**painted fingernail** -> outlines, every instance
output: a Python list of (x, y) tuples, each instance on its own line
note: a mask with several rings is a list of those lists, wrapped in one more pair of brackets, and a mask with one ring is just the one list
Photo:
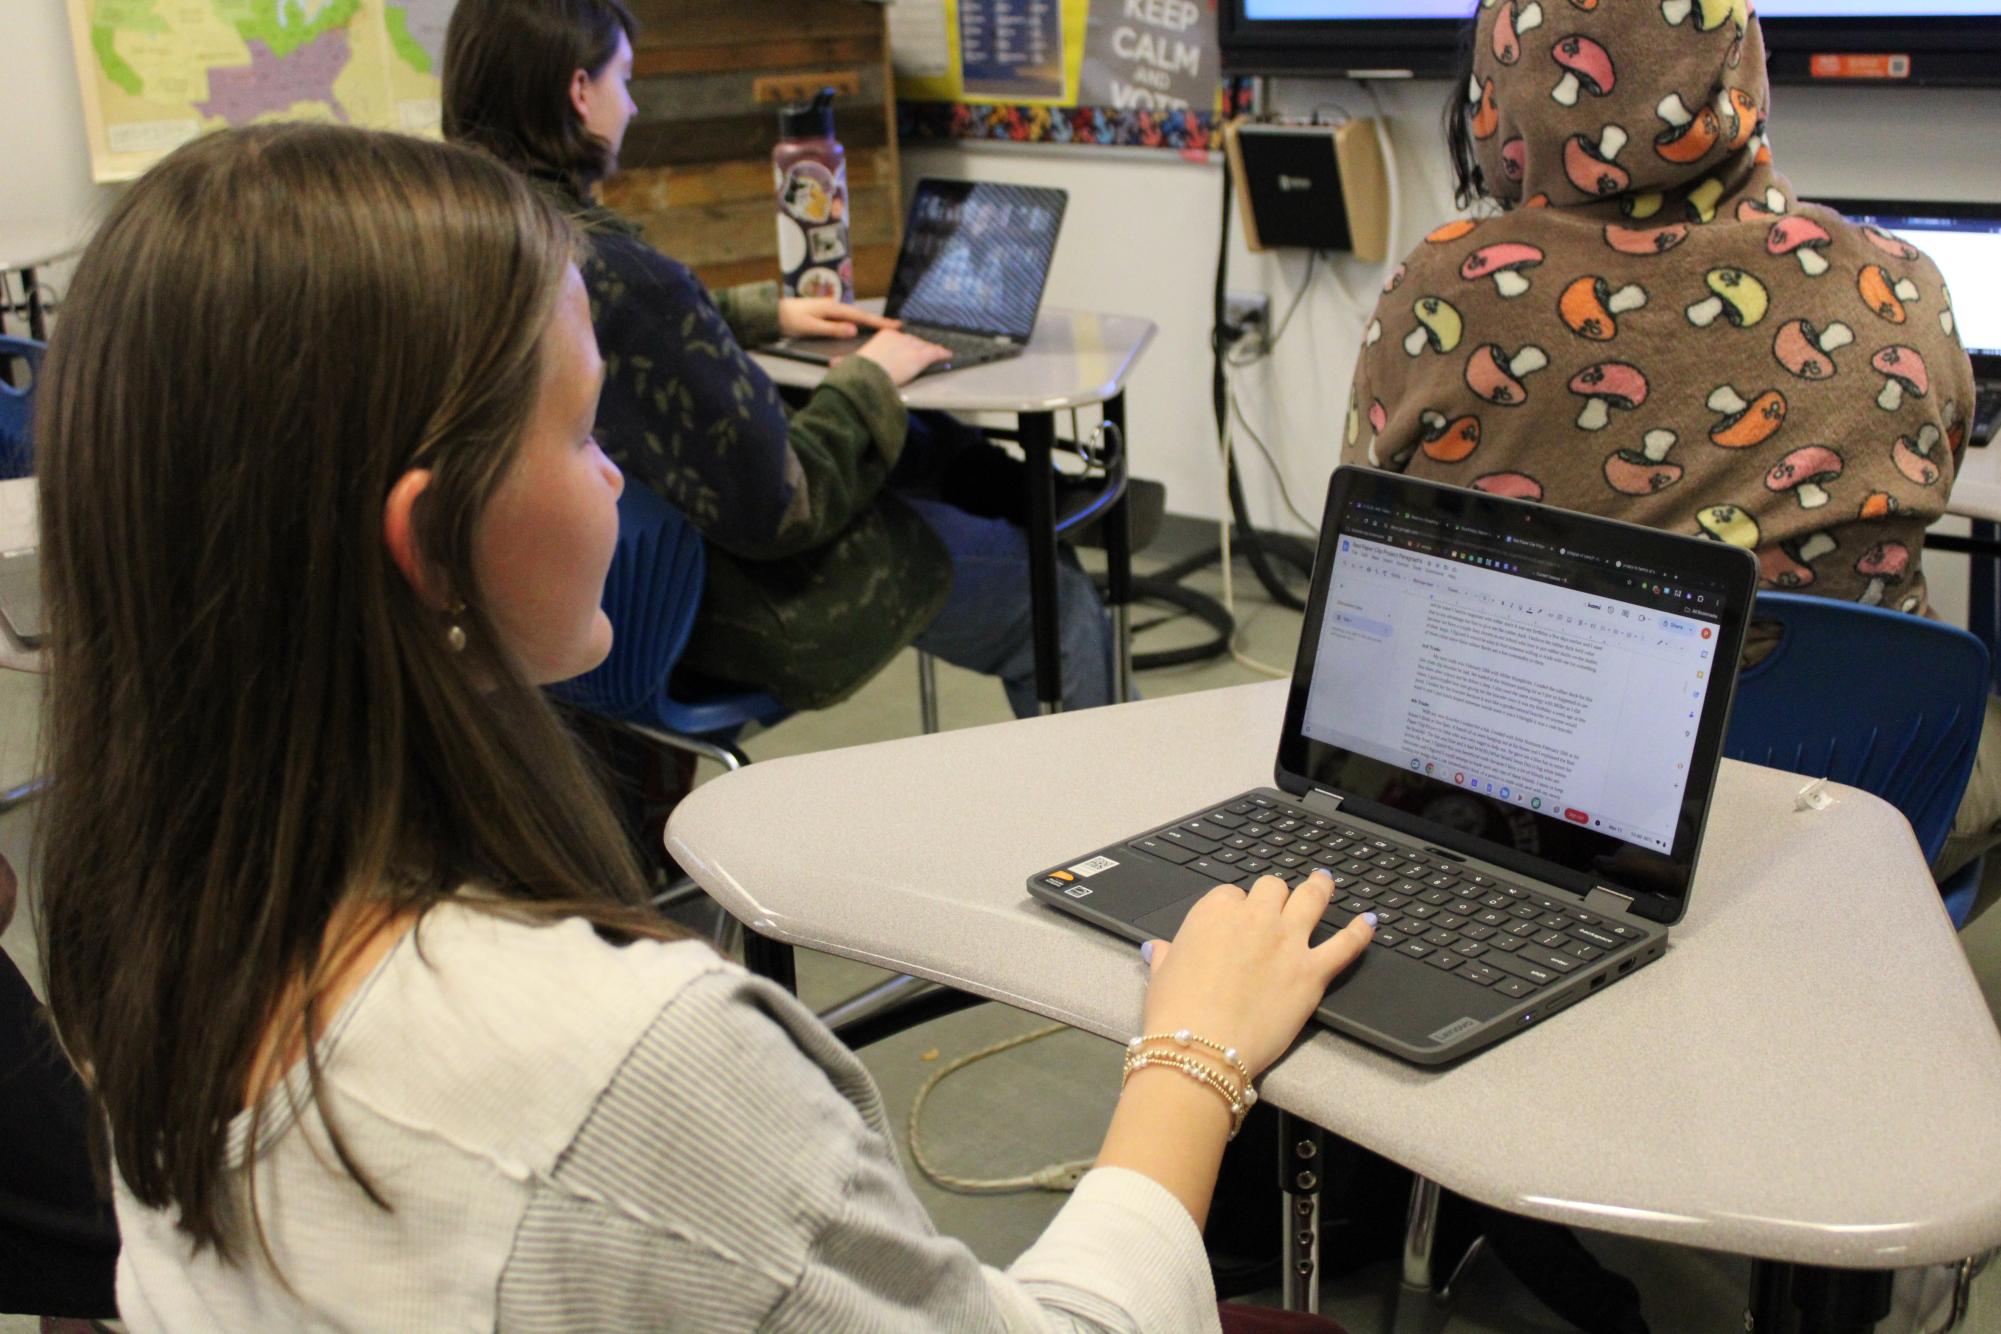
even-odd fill
[(1324, 867), (1317, 867), (1310, 875), (1323, 877), (1327, 879), (1331, 882), (1333, 878), (1333, 873), (1328, 869)]
[(1374, 911), (1361, 913), (1361, 919), (1367, 922), (1372, 929), (1378, 924), (1378, 916)]
[(1154, 952), (1154, 948), (1155, 942), (1149, 940), (1141, 945), (1139, 952), (1144, 962), (1151, 964)]

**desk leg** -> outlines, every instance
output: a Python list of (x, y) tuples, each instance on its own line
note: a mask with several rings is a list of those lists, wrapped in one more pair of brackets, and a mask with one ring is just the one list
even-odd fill
[(1321, 1185), (1324, 1174), (1324, 1135), (1319, 1127), (1283, 1111), (1279, 1119), (1279, 1169), (1283, 1211), (1283, 1236), (1282, 1297), (1285, 1310), (1318, 1314), (1319, 1306), (1318, 1264), (1320, 1252)]
[(45, 313), (43, 309), (35, 269), (23, 268), (20, 272), (24, 287), (26, 311), (30, 335), (35, 341), (46, 342)]
[(1025, 458), (1032, 623), (1037, 696), (1044, 714), (1059, 712), (1062, 698), (1053, 461), (1056, 422), (1052, 412), (1021, 413), (1019, 435)]
[(797, 983), (794, 953), (790, 946), (747, 930), (744, 941), (745, 966), (753, 974), (775, 982), (790, 993), (797, 994)]
[(1408, 1210), (1402, 1268), (1393, 1317), (1393, 1330), (1398, 1334), (1413, 1334), (1430, 1327), (1433, 1303), (1433, 1255), (1441, 1198), (1441, 1188), (1437, 1182), (1414, 1174)]
[(1104, 517), (1104, 526), (1110, 611), (1114, 619), (1114, 701), (1123, 703), (1135, 698), (1131, 644), (1132, 546), (1130, 494), (1131, 464), (1126, 427), (1124, 394), (1118, 394), (1104, 404), (1103, 413), (1108, 435), (1115, 432), (1118, 443), (1116, 479), (1123, 491), (1120, 498)]
[(1753, 1267), (1750, 1308), (1746, 1320), (1747, 1334), (1869, 1334), (1891, 1312), (1893, 1275), (1886, 1271), (1841, 1270), (1757, 1260)]

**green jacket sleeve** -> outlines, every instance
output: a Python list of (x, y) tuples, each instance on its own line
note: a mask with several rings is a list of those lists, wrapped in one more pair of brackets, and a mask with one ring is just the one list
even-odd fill
[(713, 294), (715, 304), (740, 345), (754, 348), (776, 340), (780, 336), (779, 311), (780, 294), (779, 285), (775, 280), (736, 286)]

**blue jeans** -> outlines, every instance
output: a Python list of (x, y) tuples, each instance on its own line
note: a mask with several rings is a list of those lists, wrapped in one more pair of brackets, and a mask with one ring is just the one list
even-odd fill
[[(937, 619), (914, 640), (916, 647), (954, 665), (1000, 678), (1015, 716), (1032, 717), (1040, 711), (1036, 694), (1028, 548), (1025, 531), (1005, 519), (980, 517), (937, 499), (899, 494), (933, 528), (950, 553), (954, 571), (949, 596)], [(1114, 646), (1111, 622), (1092, 582), (1069, 549), (1059, 545), (1058, 592), (1063, 707), (1068, 711), (1110, 703), (1114, 697)]]

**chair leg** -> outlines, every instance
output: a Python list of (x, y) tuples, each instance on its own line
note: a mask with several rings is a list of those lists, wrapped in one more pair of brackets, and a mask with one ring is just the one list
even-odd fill
[(921, 729), (923, 734), (930, 735), (939, 731), (939, 715), (935, 657), (920, 650), (917, 660)]
[(1407, 1225), (1400, 1283), (1397, 1294), (1393, 1327), (1398, 1334), (1425, 1329), (1429, 1323), (1432, 1304), (1432, 1254), (1436, 1235), (1441, 1194), (1438, 1182), (1414, 1175), (1407, 1217)]
[(1997, 1252), (1989, 1252), (1983, 1256), (1974, 1257), (1961, 1261), (1956, 1267), (1955, 1283), (1952, 1306), (1946, 1324), (1930, 1334), (1951, 1334), (1961, 1328), (1969, 1312), (1971, 1286), (1994, 1258)]
[(749, 758), (733, 744), (673, 734), (637, 724), (627, 723), (626, 727), (636, 734), (661, 745), (715, 761), (727, 771), (735, 771), (749, 764)]
[(828, 1028), (838, 1028), (844, 1024), (867, 1018), (881, 1012), (918, 999), (931, 992), (944, 989), (938, 984), (907, 975), (896, 975), (820, 1012), (818, 1016)]

